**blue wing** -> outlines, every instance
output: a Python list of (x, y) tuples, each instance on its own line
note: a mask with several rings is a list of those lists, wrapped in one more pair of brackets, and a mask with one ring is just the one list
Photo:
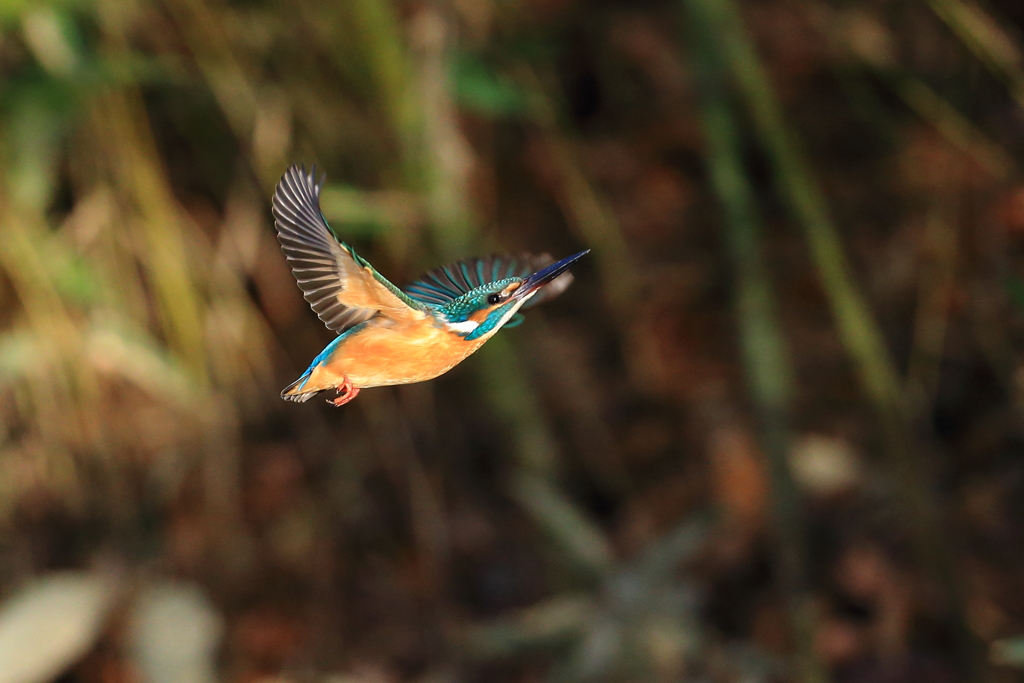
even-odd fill
[[(405, 293), (414, 300), (432, 307), (439, 307), (477, 288), (495, 281), (513, 277), (526, 277), (552, 263), (553, 259), (548, 254), (538, 255), (521, 253), (468, 258), (431, 270), (412, 283), (403, 288)], [(526, 308), (558, 295), (572, 282), (572, 274), (566, 273), (547, 285), (527, 303)]]

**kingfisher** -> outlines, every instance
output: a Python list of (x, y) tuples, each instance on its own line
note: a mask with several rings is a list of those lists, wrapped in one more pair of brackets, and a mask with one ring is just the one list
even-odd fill
[(517, 254), (465, 259), (434, 269), (403, 289), (394, 286), (347, 244), (338, 240), (321, 212), (319, 200), (323, 179), (316, 179), (316, 172), (294, 164), (285, 172), (276, 188), (272, 205), (279, 242), (305, 299), (327, 327), (337, 334), (297, 380), (283, 390), (280, 396), (289, 401), (304, 402), (322, 391), (337, 391), (330, 403), (339, 407), (354, 399), (361, 389), (426, 381), (441, 376), (477, 350), (502, 327), (511, 327), (521, 321), (520, 310), (562, 293), (573, 279), (567, 269), (590, 249), (553, 263), (548, 255)]

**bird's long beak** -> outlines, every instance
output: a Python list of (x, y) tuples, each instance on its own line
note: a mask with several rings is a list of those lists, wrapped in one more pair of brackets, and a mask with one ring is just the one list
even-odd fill
[(517, 290), (511, 295), (514, 300), (526, 297), (548, 284), (570, 268), (572, 264), (590, 251), (589, 249), (556, 262), (529, 276)]

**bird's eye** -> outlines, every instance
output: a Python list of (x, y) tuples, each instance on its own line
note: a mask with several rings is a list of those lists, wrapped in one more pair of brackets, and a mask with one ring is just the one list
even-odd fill
[(487, 303), (491, 305), (498, 304), (502, 299), (501, 295), (497, 293), (493, 293), (487, 296)]

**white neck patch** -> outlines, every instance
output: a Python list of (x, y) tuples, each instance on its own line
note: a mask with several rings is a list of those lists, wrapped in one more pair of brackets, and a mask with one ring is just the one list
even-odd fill
[(464, 321), (455, 323), (447, 322), (445, 323), (447, 330), (463, 335), (467, 335), (471, 333), (479, 326), (478, 322), (471, 320), (466, 320)]
[[(479, 327), (480, 323), (472, 320), (466, 320), (461, 322), (446, 322), (445, 325), (449, 331), (463, 335), (469, 335)], [(540, 290), (531, 293), (522, 299), (514, 306), (504, 313), (500, 321), (494, 327), (484, 338), (488, 338), (496, 332), (531, 298)]]

